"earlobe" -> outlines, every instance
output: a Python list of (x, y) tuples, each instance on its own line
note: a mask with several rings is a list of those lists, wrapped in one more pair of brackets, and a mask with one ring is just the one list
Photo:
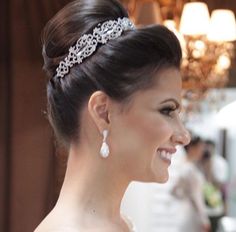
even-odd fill
[(109, 116), (108, 118), (109, 112), (109, 98), (104, 92), (100, 91), (95, 91), (91, 96), (88, 102), (88, 110), (91, 117), (94, 122), (98, 128), (101, 134), (104, 129), (109, 127)]

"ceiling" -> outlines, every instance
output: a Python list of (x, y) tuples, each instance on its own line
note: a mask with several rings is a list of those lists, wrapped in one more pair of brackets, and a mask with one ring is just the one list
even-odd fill
[[(43, 27), (48, 20), (63, 6), (69, 2), (69, 0), (49, 0), (51, 1), (43, 0), (12, 0), (10, 4), (7, 0), (3, 1), (7, 4), (8, 11), (4, 11), (3, 18), (0, 23), (2, 28), (1, 33), (3, 36), (0, 37), (0, 41), (5, 39), (2, 44), (6, 43), (10, 50), (14, 52), (17, 47), (19, 51), (14, 53), (15, 58), (24, 59), (25, 48), (22, 47), (22, 41), (28, 41), (27, 51), (29, 50), (31, 60), (36, 60), (41, 59), (41, 48), (40, 35)], [(228, 8), (232, 10), (236, 13), (236, 0), (204, 0), (208, 5), (210, 10), (218, 8)], [(187, 1), (181, 0), (157, 0), (161, 6), (167, 5), (172, 9), (176, 9), (176, 3), (180, 5)], [(230, 73), (230, 80), (229, 87), (236, 87), (236, 59), (234, 59), (232, 67)], [(135, 0), (119, 0), (126, 3)], [(9, 34), (6, 34), (6, 30), (3, 28), (6, 28)], [(143, 0), (136, 0), (141, 1)]]

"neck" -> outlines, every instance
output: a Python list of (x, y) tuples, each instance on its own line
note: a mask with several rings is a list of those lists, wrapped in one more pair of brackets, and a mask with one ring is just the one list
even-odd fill
[(64, 207), (69, 207), (70, 212), (72, 211), (77, 216), (88, 219), (89, 218), (109, 220), (120, 218), (120, 205), (125, 191), (129, 183), (114, 166), (114, 162), (111, 162), (112, 154), (106, 159), (99, 157), (99, 150), (93, 151), (90, 149), (72, 147), (69, 153), (69, 157), (67, 169), (58, 204)]

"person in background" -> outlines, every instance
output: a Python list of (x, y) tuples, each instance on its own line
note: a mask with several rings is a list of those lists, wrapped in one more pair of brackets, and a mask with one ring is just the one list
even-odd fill
[(225, 195), (225, 185), (227, 181), (228, 172), (227, 163), (224, 158), (215, 153), (215, 145), (214, 141), (210, 140), (205, 140), (205, 147), (204, 151), (203, 156), (199, 163), (199, 167), (205, 177), (204, 192), (204, 197), (206, 205), (207, 211), (211, 224), (212, 232), (216, 232), (217, 230), (219, 220), (225, 213), (224, 205)]
[(202, 157), (204, 149), (204, 141), (200, 137), (196, 136), (192, 136), (191, 142), (186, 146), (185, 145), (186, 156), (182, 164), (182, 167), (177, 181), (172, 190), (172, 194), (180, 200), (181, 208), (181, 219), (179, 225), (179, 232), (210, 232), (210, 223), (207, 215), (206, 210), (203, 194), (204, 181), (204, 177), (201, 172), (197, 166), (197, 164)]

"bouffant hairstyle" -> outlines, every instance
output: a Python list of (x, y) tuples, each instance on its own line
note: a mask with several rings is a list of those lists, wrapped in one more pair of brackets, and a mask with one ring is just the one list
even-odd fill
[(160, 25), (156, 25), (125, 31), (119, 38), (109, 41), (105, 44), (97, 47), (96, 52), (84, 60), (81, 64), (73, 66), (68, 74), (61, 78), (56, 75), (56, 69), (61, 61), (68, 55), (69, 50), (83, 34), (90, 33), (100, 23), (110, 20), (116, 20), (119, 18), (128, 17), (127, 12), (117, 0), (76, 0), (68, 4), (62, 9), (48, 22), (43, 31), (42, 37), (44, 64), (44, 69), (49, 76), (49, 80), (47, 85), (48, 117), (51, 124), (57, 137), (61, 143), (67, 146), (73, 141), (79, 141), (80, 121), (80, 114), (92, 93), (98, 90), (101, 90), (114, 100), (125, 104), (126, 101), (131, 98), (133, 93), (137, 91), (151, 86), (154, 74), (164, 68), (175, 68), (179, 69), (182, 55), (179, 42), (175, 35), (165, 27)]

